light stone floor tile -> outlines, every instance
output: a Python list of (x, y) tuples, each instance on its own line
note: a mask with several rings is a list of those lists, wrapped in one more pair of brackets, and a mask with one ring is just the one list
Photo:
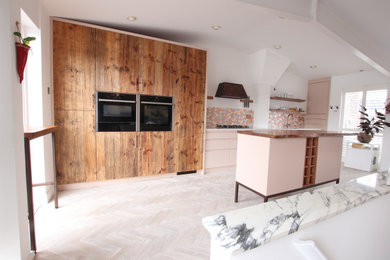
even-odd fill
[[(200, 175), (194, 174), (177, 176), (166, 178), (127, 183), (123, 183), (78, 190), (64, 191), (59, 193), (60, 209), (54, 209), (53, 202), (40, 207), (35, 216), (36, 224), (37, 254), (34, 260), (115, 259), (209, 259), (210, 238), (208, 233), (203, 227), (200, 220), (204, 217), (264, 202), (262, 198), (244, 188), (240, 188), (239, 203), (234, 203), (235, 172), (226, 171)], [(346, 181), (369, 173), (342, 167), (341, 181)]]

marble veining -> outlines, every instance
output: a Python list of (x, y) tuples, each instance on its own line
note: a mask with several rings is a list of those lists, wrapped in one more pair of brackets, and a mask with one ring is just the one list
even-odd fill
[(377, 173), (358, 178), (344, 183), (327, 186), (304, 192), (261, 204), (236, 210), (213, 216), (206, 217), (202, 219), (203, 224), (210, 233), (213, 240), (222, 248), (233, 254), (235, 254), (258, 247), (273, 240), (295, 232), (303, 228), (314, 224), (351, 209), (380, 196), (390, 193), (390, 186), (386, 185), (387, 174), (381, 174)]

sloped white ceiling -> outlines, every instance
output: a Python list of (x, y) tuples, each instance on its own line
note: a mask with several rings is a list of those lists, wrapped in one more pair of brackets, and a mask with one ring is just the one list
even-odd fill
[[(263, 7), (244, 2), (232, 0), (85, 0), (41, 0), (49, 15), (80, 20), (99, 24), (194, 45), (198, 43), (207, 43), (228, 46), (249, 54), (265, 48), (272, 49), (275, 44), (283, 45), (278, 52), (292, 60), (291, 69), (300, 76), (309, 79), (350, 73), (373, 68), (353, 54), (349, 46), (341, 43), (319, 29), (315, 22), (306, 19), (296, 19), (287, 15), (283, 16), (286, 11), (276, 12)], [(137, 16), (137, 21), (130, 22), (125, 18), (128, 16)], [(222, 29), (215, 31), (210, 28), (214, 25), (221, 25)], [(314, 64), (319, 68), (313, 70), (308, 67)], [(305, 5), (309, 0), (293, 0), (300, 1)], [(284, 2), (280, 0), (276, 2)]]

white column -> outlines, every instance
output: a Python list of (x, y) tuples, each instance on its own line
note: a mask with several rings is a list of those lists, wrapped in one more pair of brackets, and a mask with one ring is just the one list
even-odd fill
[(18, 259), (33, 259), (29, 249), (29, 243), (27, 213), (27, 205), (25, 179), (25, 170), (22, 115), (22, 108), (21, 87), (18, 81), (16, 69), (16, 58), (14, 40), (12, 34), (15, 29), (15, 23), (20, 17), (20, 2), (17, 0), (1, 0), (0, 5), (0, 49), (0, 76), (1, 80), (0, 113), (1, 122), (0, 135), (0, 233), (0, 258), (9, 260)]

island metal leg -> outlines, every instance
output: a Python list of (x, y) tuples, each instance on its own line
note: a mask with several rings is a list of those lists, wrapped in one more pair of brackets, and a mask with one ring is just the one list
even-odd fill
[(234, 202), (237, 203), (238, 201), (238, 196), (239, 184), (240, 183), (236, 182), (235, 191), (235, 198)]

